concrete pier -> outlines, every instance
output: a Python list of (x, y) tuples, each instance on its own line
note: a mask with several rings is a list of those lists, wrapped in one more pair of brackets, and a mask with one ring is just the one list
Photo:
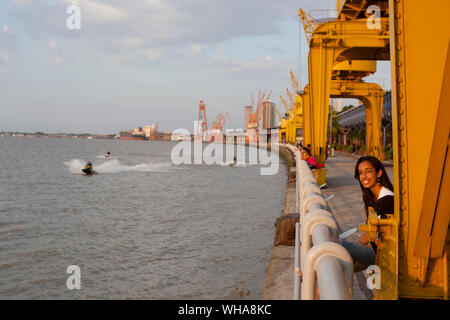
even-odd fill
[[(345, 154), (337, 153), (335, 157), (329, 157), (326, 163), (327, 175), (327, 188), (322, 189), (322, 193), (325, 198), (335, 194), (328, 202), (329, 209), (337, 221), (340, 233), (365, 223), (364, 205), (362, 199), (362, 195), (358, 181), (354, 177), (354, 168), (358, 157)], [(288, 300), (293, 299), (294, 281), (294, 246), (277, 246), (273, 248), (266, 276), (262, 298), (264, 300)], [(366, 285), (366, 277), (363, 272), (354, 273), (354, 300), (363, 300), (372, 299), (373, 295)], [(290, 213), (295, 213), (296, 198), (295, 194), (296, 186), (295, 182), (288, 182), (286, 191), (283, 215)], [(348, 241), (357, 242), (362, 233), (358, 232), (347, 238)], [(393, 168), (389, 163), (385, 163), (386, 170), (392, 182)], [(295, 172), (295, 167), (290, 167), (291, 172)]]

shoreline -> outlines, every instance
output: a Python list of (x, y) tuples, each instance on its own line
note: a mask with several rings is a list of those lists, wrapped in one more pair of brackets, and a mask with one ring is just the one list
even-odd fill
[[(262, 300), (293, 300), (294, 280), (294, 246), (290, 245), (275, 245), (276, 237), (276, 230), (275, 233), (273, 246), (265, 279)], [(286, 160), (288, 167), (288, 179), (285, 194), (284, 207), (280, 216), (277, 220), (277, 222), (287, 215), (296, 214), (296, 182), (291, 182), (290, 179), (295, 172), (295, 161), (292, 154), (285, 147), (280, 147), (280, 155)]]

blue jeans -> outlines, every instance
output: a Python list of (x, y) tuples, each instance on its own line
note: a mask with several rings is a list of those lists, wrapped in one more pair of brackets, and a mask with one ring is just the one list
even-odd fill
[(372, 248), (358, 244), (353, 243), (345, 240), (340, 240), (339, 242), (350, 254), (354, 262), (354, 272), (364, 271), (368, 267), (375, 264), (376, 253)]

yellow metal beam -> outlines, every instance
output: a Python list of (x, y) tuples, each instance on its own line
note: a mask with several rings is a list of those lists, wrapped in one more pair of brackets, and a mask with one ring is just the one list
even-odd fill
[[(397, 243), (398, 252), (393, 252), (398, 260), (398, 298), (448, 298), (448, 253), (449, 249), (448, 220), (449, 209), (448, 190), (449, 180), (448, 157), (449, 121), (448, 70), (450, 27), (447, 16), (450, 11), (450, 0), (431, 0), (426, 2), (399, 0), (390, 0), (391, 52), (394, 154), (395, 220), (399, 223), (398, 237), (391, 240)], [(375, 296), (380, 299), (385, 299), (386, 292), (376, 290)], [(387, 259), (389, 254), (381, 252), (381, 258)], [(387, 232), (382, 227), (380, 233)]]
[(356, 80), (360, 81), (363, 78), (375, 73), (377, 69), (376, 61), (352, 60), (348, 60), (336, 63), (333, 67), (332, 80), (340, 79), (351, 80)]
[(331, 88), (330, 97), (335, 98), (355, 98), (360, 100), (364, 105), (366, 113), (366, 148), (368, 154), (376, 157), (381, 160), (383, 159), (383, 152), (381, 146), (381, 124), (383, 100), (385, 92), (378, 84), (372, 83), (367, 83), (358, 81), (338, 80), (331, 80)]

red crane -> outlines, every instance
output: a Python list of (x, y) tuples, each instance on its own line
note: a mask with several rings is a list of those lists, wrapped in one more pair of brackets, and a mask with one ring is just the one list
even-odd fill
[(206, 106), (203, 100), (200, 100), (199, 108), (198, 119), (196, 134), (199, 134), (200, 132), (203, 134), (207, 133), (208, 128), (207, 130), (206, 110)]

